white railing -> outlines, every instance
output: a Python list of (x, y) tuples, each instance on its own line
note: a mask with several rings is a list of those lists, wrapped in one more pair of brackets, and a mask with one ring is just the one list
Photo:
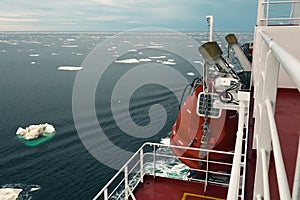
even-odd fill
[(297, 6), (300, 6), (300, 1), (298, 0), (281, 1), (275, 0), (259, 0), (258, 7), (257, 25), (267, 25), (265, 26), (272, 25), (295, 25), (295, 24), (299, 25), (300, 17), (297, 12), (295, 14), (295, 9), (297, 9)]
[[(171, 177), (176, 179), (194, 181), (203, 183), (205, 187), (203, 192), (205, 192), (208, 184), (215, 184), (227, 187), (229, 186), (230, 173), (215, 171), (211, 169), (210, 165), (225, 166), (230, 170), (232, 167), (232, 163), (222, 162), (209, 159), (211, 154), (215, 155), (220, 154), (226, 156), (233, 157), (235, 153), (195, 148), (194, 148), (153, 143), (145, 143), (117, 173), (92, 200), (102, 199), (104, 200), (113, 199), (115, 200), (120, 199), (124, 200), (131, 199), (135, 199), (134, 192), (139, 183), (143, 183), (144, 174), (149, 174), (153, 176), (162, 176), (157, 168), (157, 164), (172, 165), (181, 162), (177, 159), (186, 160), (197, 162), (202, 162), (206, 169), (199, 169), (187, 168), (187, 172), (191, 170), (205, 175), (203, 179), (192, 178), (188, 179), (183, 177)], [(183, 157), (177, 157), (172, 153), (171, 149), (192, 150), (198, 152), (206, 152), (206, 157), (202, 159)], [(228, 182), (221, 182), (210, 178), (211, 176), (215, 176), (223, 177)], [(244, 190), (240, 185), (237, 189)], [(247, 159), (242, 156), (243, 161)], [(240, 180), (242, 176), (238, 176)]]
[[(238, 95), (239, 105), (237, 106), (237, 110), (239, 114), (238, 127), (234, 153), (233, 164), (232, 168), (227, 197), (228, 200), (244, 199), (244, 195), (245, 179), (247, 159), (243, 159), (243, 157), (246, 158), (247, 152), (248, 129), (249, 109), (249, 105), (250, 93), (248, 92), (239, 92)], [(243, 178), (240, 180), (241, 173)]]
[[(270, 197), (268, 177), (269, 163), (271, 151), (273, 150), (280, 199), (285, 200), (291, 200), (291, 195), (287, 180), (286, 172), (282, 156), (281, 149), (274, 117), (274, 111), (275, 107), (279, 72), (279, 68), (282, 67), (293, 81), (300, 92), (300, 61), (291, 55), (283, 48), (270, 38), (265, 33), (258, 29), (257, 28), (255, 35), (253, 66), (254, 94), (255, 101), (254, 106), (255, 123), (254, 132), (254, 146), (257, 151), (256, 172), (254, 190), (254, 198), (268, 200)], [(295, 196), (299, 195), (299, 191), (295, 191)], [(299, 171), (299, 166), (295, 170)], [(296, 181), (293, 186), (298, 187), (300, 186), (295, 186)], [(296, 176), (294, 180), (298, 180)]]

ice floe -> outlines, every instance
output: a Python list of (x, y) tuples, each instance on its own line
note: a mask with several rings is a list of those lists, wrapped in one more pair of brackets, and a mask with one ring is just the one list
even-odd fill
[(33, 57), (39, 57), (39, 54), (35, 53), (37, 54), (31, 54), (28, 56)]
[(167, 61), (162, 61), (162, 64), (171, 65), (176, 65), (176, 63), (175, 62)]
[(115, 60), (116, 63), (124, 63), (128, 64), (135, 63), (139, 63), (140, 61), (136, 59), (126, 59), (124, 60)]
[(79, 66), (61, 66), (57, 68), (57, 70), (62, 71), (78, 71), (83, 70), (83, 67)]
[(142, 58), (138, 60), (141, 62), (149, 62), (153, 61), (149, 58)]
[(165, 46), (155, 46), (151, 45), (153, 46), (149, 45), (151, 46), (147, 46), (147, 48), (163, 48)]
[(67, 48), (77, 48), (79, 46), (77, 45), (63, 45), (60, 47)]
[(7, 184), (0, 186), (0, 199), (3, 200), (7, 200), (32, 199), (33, 192), (35, 192), (41, 189), (42, 188), (38, 185), (29, 185), (17, 183), (15, 184)]
[(147, 58), (154, 59), (159, 59), (166, 58), (166, 56), (162, 55), (160, 56), (150, 56)]
[(197, 64), (203, 64), (203, 62), (196, 60), (192, 61)]
[(75, 39), (73, 38), (70, 38), (66, 39), (66, 41), (75, 41)]
[(188, 72), (187, 75), (191, 76), (195, 76), (195, 73), (191, 72)]
[(135, 49), (132, 49), (128, 50), (128, 52), (137, 52), (137, 50)]
[(17, 200), (19, 195), (22, 191), (22, 189), (6, 188), (0, 188), (0, 199), (3, 200)]
[(27, 140), (32, 140), (41, 137), (46, 136), (55, 132), (55, 130), (53, 126), (47, 123), (43, 124), (35, 125), (31, 125), (27, 127), (24, 129), (21, 127), (18, 128), (16, 132), (16, 134)]

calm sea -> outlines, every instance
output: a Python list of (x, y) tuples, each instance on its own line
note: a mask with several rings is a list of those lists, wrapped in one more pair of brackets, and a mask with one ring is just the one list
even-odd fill
[[(84, 146), (75, 126), (72, 110), (72, 101), (74, 84), (77, 74), (86, 71), (60, 71), (56, 69), (60, 66), (80, 66), (89, 53), (99, 44), (108, 40), (117, 33), (112, 32), (74, 33), (63, 33), (52, 32), (48, 33), (10, 32), (1, 32), (0, 37), (0, 154), (0, 186), (11, 183), (34, 184), (41, 186), (41, 190), (32, 194), (33, 199), (49, 200), (60, 199), (64, 200), (73, 199), (91, 199), (117, 171), (96, 159)], [(110, 42), (100, 55), (111, 54), (116, 60), (110, 64), (99, 79), (95, 96), (95, 108), (99, 125), (106, 136), (113, 144), (129, 152), (134, 152), (146, 141), (159, 142), (161, 138), (167, 137), (177, 116), (179, 103), (178, 96), (182, 93), (185, 86), (184, 82), (167, 77), (171, 85), (159, 84), (159, 70), (156, 76), (148, 75), (157, 81), (151, 82), (147, 74), (143, 75), (146, 81), (132, 93), (129, 100), (125, 100), (127, 91), (125, 86), (124, 96), (112, 98), (114, 89), (123, 75), (144, 64), (157, 64), (173, 69), (189, 82), (201, 74), (196, 66), (201, 66), (201, 58), (192, 57), (188, 58), (165, 48), (164, 41), (177, 43), (188, 38), (194, 39), (199, 45), (207, 40), (207, 34), (199, 32), (184, 33), (187, 37), (173, 35), (171, 40), (162, 38), (158, 39), (152, 35), (147, 35), (147, 42), (143, 42), (143, 37), (121, 38), (119, 43)], [(17, 128), (46, 122), (52, 124), (56, 130), (56, 135), (49, 141), (34, 147), (25, 146), (15, 135)], [(134, 123), (139, 127), (146, 126), (150, 123), (158, 123), (161, 116), (151, 116), (159, 119), (150, 122), (149, 109), (156, 104), (163, 106), (166, 115), (165, 122), (156, 134), (146, 137), (135, 137), (129, 134), (130, 128), (135, 131), (135, 125), (124, 130), (121, 126), (129, 121)], [(99, 131), (89, 120), (89, 113), (83, 104), (79, 111), (87, 116), (83, 124), (94, 132)], [(102, 143), (99, 148), (114, 162), (120, 158), (109, 151), (108, 144)], [(252, 33), (237, 33), (241, 43), (253, 39)], [(175, 46), (181, 50), (199, 48), (195, 45), (188, 42), (186, 46)], [(122, 44), (132, 45), (125, 54), (120, 51)], [(217, 33), (218, 39), (223, 45), (224, 41), (219, 39), (228, 33)], [(117, 104), (116, 115), (112, 110)], [(130, 117), (124, 114), (129, 111)], [(100, 56), (98, 62), (102, 62)], [(119, 123), (115, 122), (117, 117)]]

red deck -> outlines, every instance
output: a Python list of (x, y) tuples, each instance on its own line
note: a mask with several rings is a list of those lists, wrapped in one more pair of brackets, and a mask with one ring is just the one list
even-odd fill
[(213, 185), (208, 185), (206, 192), (204, 192), (204, 184), (200, 183), (193, 182), (166, 178), (159, 177), (153, 178), (155, 177), (146, 174), (143, 184), (140, 184), (134, 193), (137, 200), (209, 200), (222, 200), (226, 199), (227, 189), (229, 188)]
[[(292, 186), (294, 175), (298, 144), (298, 140), (300, 132), (300, 96), (298, 90), (284, 89), (279, 89), (278, 91), (275, 118), (281, 144), (283, 157), (287, 173), (290, 189), (292, 192)], [(146, 176), (143, 184), (140, 184), (134, 192), (137, 200), (195, 200), (205, 200), (210, 199), (215, 200), (226, 199), (227, 191), (228, 188), (215, 185), (208, 185), (206, 193), (204, 190), (204, 185), (200, 183), (157, 177), (155, 179), (151, 176)], [(255, 171), (255, 151), (249, 151), (247, 179), (246, 186), (245, 199), (252, 200), (253, 186)], [(271, 156), (269, 178), (271, 198), (273, 200), (280, 200), (279, 196), (273, 157)], [(250, 126), (250, 141), (249, 145), (251, 146), (251, 136), (252, 132)], [(253, 122), (249, 124), (253, 127)]]

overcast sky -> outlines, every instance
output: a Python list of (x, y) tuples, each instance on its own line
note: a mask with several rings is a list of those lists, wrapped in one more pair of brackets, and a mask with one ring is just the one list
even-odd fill
[(215, 20), (216, 31), (253, 31), (255, 24), (257, 8), (257, 0), (51, 0), (47, 1), (43, 0), (0, 0), (0, 31), (125, 31), (133, 28), (152, 27), (156, 27), (174, 29), (180, 31), (207, 31), (206, 26), (205, 15), (214, 15)]

